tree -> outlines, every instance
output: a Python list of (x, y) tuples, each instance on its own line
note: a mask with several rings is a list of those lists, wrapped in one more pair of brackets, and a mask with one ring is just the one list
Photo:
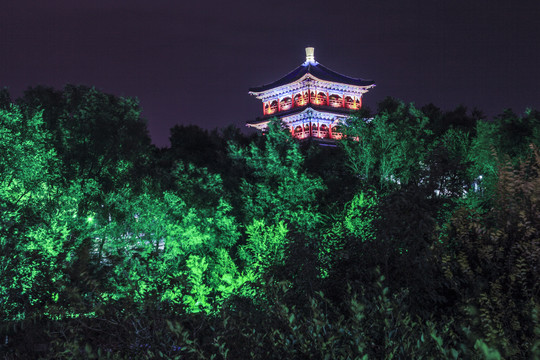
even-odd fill
[(128, 302), (135, 308), (148, 307), (165, 309), (169, 311), (202, 312), (217, 312), (223, 301), (232, 295), (244, 282), (241, 271), (234, 260), (234, 250), (240, 235), (236, 221), (231, 215), (231, 207), (223, 197), (222, 181), (219, 175), (209, 173), (206, 168), (198, 168), (191, 164), (185, 165), (180, 162), (172, 176), (177, 183), (174, 189), (163, 191), (151, 181), (146, 180), (145, 192), (138, 194), (127, 187), (106, 195), (103, 206), (108, 210), (108, 218), (100, 219), (100, 230), (95, 234), (99, 252), (98, 262), (108, 276), (103, 295), (107, 307)]
[(177, 160), (181, 160), (187, 163), (192, 163), (197, 166), (208, 167), (215, 164), (216, 156), (218, 152), (219, 138), (211, 135), (205, 130), (195, 125), (175, 125), (170, 131), (170, 138), (171, 146), (170, 151), (173, 158)]
[(528, 109), (523, 116), (519, 116), (507, 108), (502, 114), (495, 118), (495, 124), (497, 131), (496, 137), (498, 154), (505, 154), (509, 156), (513, 159), (519, 159), (528, 156), (530, 144), (540, 145), (540, 112)]
[(150, 157), (150, 139), (144, 121), (140, 115), (141, 111), (137, 99), (117, 97), (85, 86), (68, 85), (61, 91), (43, 87), (30, 88), (18, 102), (29, 114), (42, 111), (47, 128), (51, 133), (54, 146), (61, 160), (63, 178), (69, 181), (81, 178), (81, 186), (85, 186), (88, 181), (95, 180), (105, 193), (130, 181), (133, 185), (133, 179), (142, 178)]
[(529, 358), (532, 343), (539, 326), (538, 321), (534, 319), (534, 311), (540, 300), (540, 292), (537, 269), (540, 263), (540, 213), (540, 155), (537, 148), (532, 146), (532, 155), (527, 159), (523, 159), (516, 169), (509, 159), (504, 163), (499, 163), (495, 188), (487, 193), (493, 194), (492, 204), (494, 205), (489, 212), (470, 206), (464, 206), (457, 209), (452, 216), (450, 230), (439, 246), (441, 260), (440, 264), (448, 285), (457, 296), (456, 308), (461, 310), (457, 317), (478, 337), (483, 337), (488, 344), (497, 349), (507, 358)]
[(372, 119), (352, 118), (347, 122), (347, 126), (343, 128), (347, 138), (341, 144), (348, 156), (348, 166), (354, 174), (360, 177), (367, 183), (381, 190), (388, 190), (414, 182), (420, 181), (421, 170), (425, 164), (425, 158), (431, 147), (430, 141), (431, 131), (428, 127), (429, 121), (422, 112), (418, 110), (412, 105), (406, 105), (394, 101), (379, 108), (383, 110)]
[(276, 224), (283, 220), (292, 227), (300, 231), (314, 231), (321, 220), (317, 211), (317, 196), (324, 189), (320, 178), (309, 177), (304, 168), (304, 159), (300, 152), (298, 145), (290, 136), (286, 129), (282, 129), (280, 121), (274, 120), (269, 125), (269, 129), (262, 140), (261, 145), (257, 147), (253, 142), (248, 148), (241, 148), (231, 143), (230, 149), (231, 155), (235, 160), (244, 164), (250, 173), (243, 179), (240, 191), (243, 202), (244, 221), (248, 224), (255, 220), (265, 219), (268, 224)]
[(7, 88), (3, 88), (1, 89), (0, 90), (0, 109), (7, 110), (11, 109), (10, 108), (12, 103), (10, 94)]
[(476, 136), (472, 139), (470, 152), (467, 159), (471, 164), (468, 171), (468, 178), (473, 181), (479, 197), (471, 193), (470, 200), (483, 202), (486, 210), (492, 205), (487, 201), (495, 195), (487, 193), (496, 189), (495, 185), (498, 181), (499, 163), (509, 161), (515, 166), (531, 155), (530, 145), (540, 146), (540, 112), (528, 109), (523, 116), (519, 116), (508, 109), (491, 122), (485, 121), (478, 121), (476, 129)]
[(72, 260), (70, 254), (73, 248), (69, 236), (69, 229), (76, 211), (76, 193), (67, 195), (59, 185), (58, 160), (55, 152), (49, 144), (50, 136), (39, 113), (27, 118), (16, 105), (8, 110), (0, 109), (0, 251), (0, 297), (1, 321), (5, 322), (30, 320), (36, 317), (50, 315), (51, 308), (58, 299), (58, 288), (68, 281), (66, 272)]

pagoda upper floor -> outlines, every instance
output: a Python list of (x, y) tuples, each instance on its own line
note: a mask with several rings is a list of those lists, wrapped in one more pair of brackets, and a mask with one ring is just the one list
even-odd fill
[(283, 111), (288, 113), (296, 107), (300, 111), (307, 106), (313, 105), (319, 107), (325, 107), (352, 111), (360, 109), (362, 105), (362, 95), (375, 85), (373, 81), (349, 77), (330, 70), (315, 60), (313, 48), (306, 48), (306, 61), (298, 67), (280, 79), (269, 84), (249, 89), (248, 93), (263, 101), (263, 116), (279, 116)]

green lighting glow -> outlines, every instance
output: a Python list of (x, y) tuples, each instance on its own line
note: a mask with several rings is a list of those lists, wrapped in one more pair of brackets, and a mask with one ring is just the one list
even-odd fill
[[(332, 148), (297, 142), (277, 120), (271, 122), (266, 136), (248, 138), (231, 129), (213, 133), (187, 127), (175, 129), (171, 149), (152, 149), (136, 101), (109, 96), (89, 88), (69, 87), (58, 94), (39, 88), (20, 105), (0, 110), (0, 315), (3, 337), (0, 351), (12, 358), (69, 358), (71, 353), (90, 358), (177, 358), (190, 356), (228, 358), (482, 358), (533, 358), (538, 327), (538, 238), (540, 199), (539, 113), (529, 112), (520, 117), (509, 113), (493, 121), (464, 126), (456, 116), (387, 100), (371, 121), (351, 118), (345, 139)], [(513, 127), (520, 128), (522, 137), (506, 134)], [(32, 339), (41, 343), (22, 346)]]

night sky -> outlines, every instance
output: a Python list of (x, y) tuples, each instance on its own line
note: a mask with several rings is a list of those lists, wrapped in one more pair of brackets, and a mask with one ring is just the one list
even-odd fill
[(243, 129), (245, 122), (263, 114), (260, 101), (248, 95), (248, 88), (273, 82), (305, 61), (304, 47), (314, 46), (316, 60), (333, 70), (349, 76), (375, 80), (377, 87), (364, 96), (364, 104), (374, 109), (385, 96), (392, 96), (422, 106), (431, 102), (445, 110), (450, 110), (461, 104), (471, 108), (476, 107), (492, 118), (508, 107), (521, 114), (527, 107), (540, 109), (540, 1), (427, 1), (360, 1), (276, 1), (92, 0), (3, 0), (0, 12), (0, 87), (8, 87), (13, 97), (20, 96), (25, 88), (39, 84), (61, 88), (67, 83), (93, 86), (108, 93), (139, 98), (154, 144), (168, 146), (169, 129), (176, 124), (195, 124), (208, 129), (234, 124)]

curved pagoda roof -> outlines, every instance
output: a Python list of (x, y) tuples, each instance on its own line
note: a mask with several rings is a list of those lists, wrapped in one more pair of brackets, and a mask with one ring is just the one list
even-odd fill
[(250, 88), (248, 92), (255, 93), (259, 93), (291, 83), (302, 78), (304, 75), (309, 74), (318, 79), (326, 81), (357, 86), (370, 86), (375, 84), (373, 80), (368, 80), (357, 78), (352, 78), (338, 73), (330, 69), (315, 61), (313, 53), (313, 48), (306, 48), (306, 62), (278, 80), (271, 83), (258, 87)]

